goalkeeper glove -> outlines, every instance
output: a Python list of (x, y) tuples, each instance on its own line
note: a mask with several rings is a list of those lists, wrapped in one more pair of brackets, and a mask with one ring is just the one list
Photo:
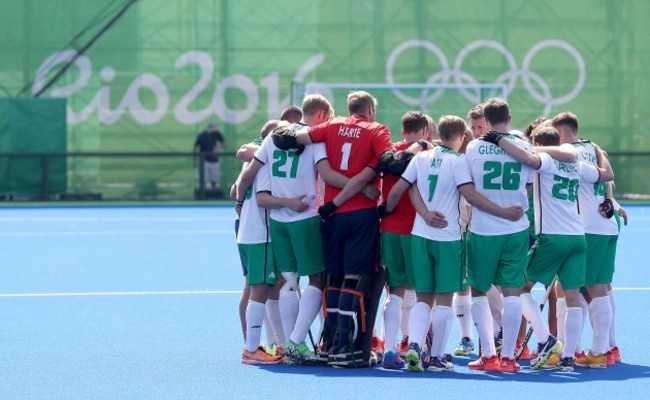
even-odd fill
[(498, 146), (499, 141), (503, 138), (502, 137), (501, 135), (495, 131), (490, 131), (484, 135), (481, 139), (482, 140), (492, 143)]
[(296, 134), (291, 128), (290, 126), (282, 125), (272, 131), (271, 135), (273, 142), (278, 149), (284, 150), (295, 149), (299, 149), (300, 153), (304, 150), (304, 146), (302, 146), (302, 150), (300, 150), (301, 145), (297, 144)]
[(602, 216), (609, 219), (610, 218), (614, 215), (614, 207), (613, 203), (611, 199), (606, 198), (599, 206), (599, 211)]
[(392, 213), (387, 210), (387, 204), (385, 203), (380, 203), (377, 208), (378, 212), (380, 218), (383, 218)]
[(334, 213), (338, 207), (332, 202), (334, 201), (330, 201), (326, 203), (319, 207), (318, 212), (321, 217), (323, 220), (327, 220)]

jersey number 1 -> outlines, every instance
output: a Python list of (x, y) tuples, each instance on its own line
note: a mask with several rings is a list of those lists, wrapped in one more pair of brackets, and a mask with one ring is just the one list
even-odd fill
[(340, 165), (340, 170), (348, 170), (349, 166), (349, 159), (351, 151), (352, 143), (344, 143), (341, 150), (343, 154), (342, 157)]

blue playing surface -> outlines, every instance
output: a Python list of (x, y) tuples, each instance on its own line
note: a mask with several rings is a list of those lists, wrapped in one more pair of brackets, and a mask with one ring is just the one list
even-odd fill
[[(243, 281), (233, 231), (234, 211), (227, 207), (73, 208), (0, 208), (0, 399), (296, 399), (328, 398), (332, 396), (369, 399), (443, 397), (456, 398), (547, 399), (580, 395), (591, 399), (638, 398), (646, 395), (650, 386), (650, 360), (646, 351), (646, 336), (649, 329), (650, 277), (647, 266), (650, 255), (650, 207), (629, 206), (630, 224), (623, 229), (619, 242), (615, 283), (617, 303), (617, 337), (624, 363), (602, 370), (584, 370), (568, 373), (528, 370), (526, 361), (522, 372), (515, 374), (474, 372), (467, 369), (468, 358), (455, 358), (456, 371), (446, 373), (390, 371), (379, 368), (350, 370), (323, 367), (249, 366), (240, 364), (242, 338), (237, 309)], [(449, 353), (455, 346), (459, 333), (454, 325), (448, 349)], [(589, 349), (592, 331), (586, 326), (582, 344)]]

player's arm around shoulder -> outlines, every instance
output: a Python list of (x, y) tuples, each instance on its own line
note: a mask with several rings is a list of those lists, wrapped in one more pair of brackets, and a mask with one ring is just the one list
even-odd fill
[(578, 153), (576, 148), (570, 144), (566, 143), (558, 146), (535, 146), (535, 153), (545, 153), (549, 155), (554, 159), (566, 163), (574, 163), (578, 161)]
[(492, 135), (490, 135), (496, 132), (489, 132), (482, 139), (490, 142), (500, 147), (509, 155), (517, 161), (535, 170), (539, 169), (541, 165), (541, 161), (539, 156), (520, 147), (509, 139)]

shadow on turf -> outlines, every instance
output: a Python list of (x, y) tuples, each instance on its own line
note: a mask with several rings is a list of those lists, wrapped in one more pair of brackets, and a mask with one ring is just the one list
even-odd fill
[(535, 371), (530, 369), (527, 362), (522, 363), (522, 370), (517, 373), (508, 373), (473, 371), (468, 369), (467, 365), (470, 360), (465, 358), (454, 358), (455, 371), (438, 373), (433, 372), (413, 373), (405, 369), (397, 370), (385, 370), (380, 366), (372, 368), (334, 368), (323, 366), (289, 366), (285, 365), (261, 366), (258, 367), (275, 373), (320, 376), (331, 378), (367, 377), (372, 378), (382, 377), (398, 379), (407, 378), (414, 379), (445, 379), (498, 381), (537, 382), (568, 383), (592, 381), (623, 381), (634, 379), (650, 377), (650, 367), (623, 363), (604, 369), (577, 368), (574, 372), (569, 373), (550, 370), (543, 370)]

